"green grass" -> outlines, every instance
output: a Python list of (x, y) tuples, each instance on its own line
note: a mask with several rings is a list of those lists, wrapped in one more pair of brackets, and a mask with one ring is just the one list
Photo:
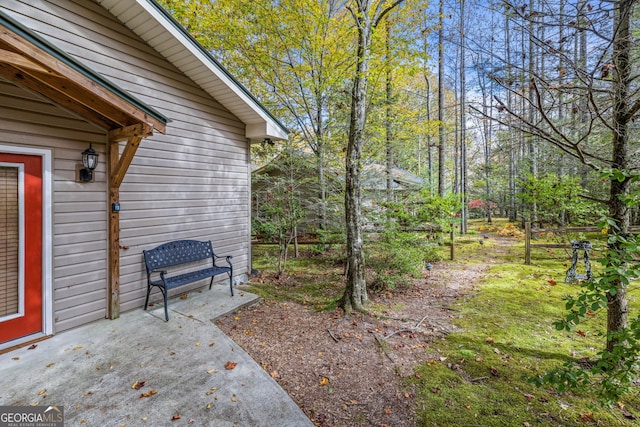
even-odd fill
[[(430, 362), (417, 368), (417, 378), (413, 382), (417, 387), (419, 419), (422, 426), (505, 426), (636, 425), (637, 421), (625, 419), (620, 408), (601, 408), (596, 399), (585, 392), (565, 393), (560, 395), (549, 388), (537, 388), (528, 382), (528, 378), (544, 374), (547, 370), (560, 367), (566, 361), (593, 357), (604, 345), (603, 339), (594, 333), (605, 328), (604, 312), (588, 324), (581, 326), (586, 338), (574, 332), (556, 331), (551, 322), (564, 315), (562, 295), (577, 292), (577, 285), (568, 285), (563, 282), (569, 260), (564, 249), (536, 252), (531, 267), (523, 264), (523, 246), (518, 244), (509, 252), (501, 255), (505, 262), (491, 268), (474, 296), (460, 301), (452, 307), (460, 314), (455, 324), (463, 331), (452, 334), (435, 345), (435, 354)], [(635, 393), (619, 403), (630, 412), (640, 416), (640, 397)]]
[[(604, 345), (603, 338), (596, 336), (597, 331), (605, 329), (605, 313), (601, 313), (588, 323), (580, 325), (585, 338), (575, 332), (556, 331), (552, 323), (564, 315), (563, 295), (577, 292), (578, 286), (563, 283), (571, 258), (571, 252), (564, 249), (533, 248), (531, 266), (524, 265), (524, 236), (512, 237), (516, 243), (506, 250), (491, 238), (479, 242), (485, 232), (514, 231), (504, 220), (497, 220), (491, 225), (478, 221), (470, 222), (470, 232), (464, 236), (456, 236), (454, 267), (481, 263), (491, 265), (483, 281), (476, 284), (474, 293), (456, 302), (451, 308), (458, 316), (455, 322), (461, 332), (450, 334), (427, 349), (430, 361), (416, 368), (416, 375), (407, 381), (416, 389), (416, 409), (420, 425), (425, 427), (480, 426), (631, 426), (639, 424), (637, 420), (626, 419), (619, 406), (640, 418), (640, 397), (637, 393), (626, 396), (618, 405), (611, 408), (599, 406), (597, 399), (586, 392), (556, 393), (549, 387), (538, 388), (527, 380), (575, 359), (594, 357)], [(266, 273), (264, 282), (251, 282), (252, 290), (268, 300), (295, 301), (317, 310), (332, 309), (344, 290), (343, 263), (344, 251), (337, 246), (322, 256), (314, 255), (310, 248), (303, 247), (304, 257), (288, 260), (287, 273), (276, 281), (269, 272), (274, 270), (276, 249), (271, 246), (256, 246), (254, 250), (254, 267)], [(604, 235), (597, 234), (564, 236), (564, 242), (574, 239), (590, 239), (596, 247), (602, 246)], [(534, 243), (561, 243), (560, 236), (538, 236)], [(632, 290), (629, 296), (632, 313), (638, 311), (637, 290)], [(449, 256), (449, 246), (440, 246), (441, 256), (446, 260)], [(596, 272), (601, 266), (594, 260), (592, 267)], [(592, 259), (599, 257), (599, 251), (592, 251)]]
[(263, 281), (252, 280), (249, 285), (249, 290), (260, 295), (263, 299), (271, 301), (294, 301), (304, 305), (308, 305), (317, 310), (328, 310), (335, 309), (338, 300), (344, 291), (343, 266), (335, 259), (340, 250), (332, 247), (322, 256), (315, 255), (307, 245), (300, 245), (304, 256), (296, 258), (291, 256), (287, 261), (285, 273), (279, 278), (275, 278), (274, 273), (277, 261), (276, 256), (278, 249), (276, 245), (260, 245), (253, 248), (253, 268), (262, 271), (265, 277)]

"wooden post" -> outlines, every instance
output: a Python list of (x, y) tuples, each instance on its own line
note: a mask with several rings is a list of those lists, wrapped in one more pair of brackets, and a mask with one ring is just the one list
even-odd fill
[(119, 218), (119, 212), (116, 212), (112, 209), (113, 203), (119, 203), (119, 186), (110, 179), (117, 167), (119, 158), (119, 142), (109, 141), (108, 148), (108, 167), (109, 189), (108, 207), (109, 213), (108, 256), (109, 264), (108, 275), (109, 284), (108, 293), (108, 319), (117, 319), (120, 315), (120, 277)]
[(525, 222), (525, 264), (527, 265), (531, 265), (531, 223), (529, 222)]
[(451, 223), (451, 229), (450, 236), (451, 240), (450, 255), (450, 260), (454, 260), (455, 258), (454, 241), (455, 243), (455, 230), (454, 225), (455, 224)]
[[(108, 133), (108, 147), (107, 174), (109, 186), (108, 204), (107, 208), (109, 213), (108, 258), (108, 318), (115, 319), (120, 318), (120, 231), (119, 210), (113, 208), (119, 201), (119, 190), (128, 169), (142, 139), (153, 134), (153, 125), (146, 123), (113, 130)], [(127, 140), (121, 156), (119, 150), (119, 141)]]

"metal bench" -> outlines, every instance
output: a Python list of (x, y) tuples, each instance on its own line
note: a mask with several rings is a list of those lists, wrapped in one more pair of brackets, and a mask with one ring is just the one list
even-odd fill
[[(147, 309), (151, 289), (155, 286), (159, 288), (163, 295), (164, 299), (165, 321), (169, 320), (167, 305), (168, 290), (190, 283), (205, 279), (211, 278), (209, 289), (211, 289), (214, 277), (219, 274), (228, 273), (231, 295), (233, 297), (233, 285), (232, 281), (233, 269), (231, 262), (232, 256), (217, 256), (213, 250), (211, 241), (180, 240), (165, 243), (153, 249), (143, 251), (146, 267), (148, 284), (144, 310)], [(197, 269), (185, 272), (182, 268), (174, 275), (170, 275), (166, 269), (168, 267), (183, 267), (188, 270), (189, 264), (193, 264)], [(195, 265), (194, 263), (211, 258), (212, 266)], [(228, 266), (220, 266), (215, 263), (219, 259), (225, 259)]]

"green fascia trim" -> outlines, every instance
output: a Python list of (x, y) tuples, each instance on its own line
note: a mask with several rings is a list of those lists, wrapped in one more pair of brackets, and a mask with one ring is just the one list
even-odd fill
[(283, 125), (258, 99), (223, 66), (218, 62), (216, 58), (197, 41), (174, 17), (155, 0), (146, 0), (151, 5), (160, 13), (179, 31), (212, 63), (219, 69), (245, 94), (256, 103), (257, 106), (288, 134), (291, 131)]
[(61, 62), (79, 72), (83, 75), (101, 86), (110, 92), (139, 109), (160, 122), (166, 125), (169, 120), (161, 114), (116, 85), (78, 61), (65, 52), (53, 45), (0, 10), (0, 24), (6, 28), (49, 54)]

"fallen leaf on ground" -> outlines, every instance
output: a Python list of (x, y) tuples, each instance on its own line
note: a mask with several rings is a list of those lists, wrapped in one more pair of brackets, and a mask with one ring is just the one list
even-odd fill
[(329, 379), (326, 377), (322, 377), (320, 381), (320, 386), (323, 386), (329, 384)]
[(172, 421), (175, 420), (177, 420), (181, 418), (180, 414), (177, 413), (172, 416)]
[(554, 286), (558, 285), (557, 284), (557, 282), (555, 280), (551, 279), (552, 280), (548, 280), (549, 285)]
[(208, 374), (216, 373), (217, 371), (218, 370), (214, 368), (207, 371)]
[(141, 394), (140, 397), (141, 398), (148, 397), (153, 395), (157, 393), (157, 390), (153, 389)]
[(229, 370), (233, 370), (237, 365), (239, 363), (235, 362), (229, 361), (225, 363), (225, 369)]
[(82, 345), (78, 345), (76, 346), (71, 350), (75, 350), (73, 351), (80, 349), (84, 347)]
[(233, 394), (231, 400), (232, 402), (236, 402), (237, 400), (236, 396), (237, 395)]
[(143, 387), (146, 383), (146, 381), (140, 381), (136, 380), (132, 385), (131, 388), (137, 390), (138, 390)]
[(180, 299), (184, 300), (188, 298), (188, 294), (184, 293), (186, 294), (182, 294), (180, 297)]
[(594, 414), (592, 413), (591, 413), (580, 414), (582, 415), (580, 417), (582, 421), (586, 422), (590, 422), (594, 421)]
[(38, 395), (44, 395), (42, 394), (46, 393), (47, 389), (42, 389), (44, 390), (40, 390), (38, 393)]

